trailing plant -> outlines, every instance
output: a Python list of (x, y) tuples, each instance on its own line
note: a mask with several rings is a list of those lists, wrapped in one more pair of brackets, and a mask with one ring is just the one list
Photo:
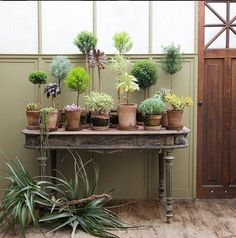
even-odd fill
[[(150, 87), (156, 83), (158, 78), (158, 72), (156, 63), (152, 60), (150, 59), (145, 60), (139, 61), (135, 63), (131, 72), (132, 75), (137, 78), (138, 82), (140, 88), (145, 89), (149, 88)], [(147, 95), (147, 92), (146, 93)]]
[(89, 96), (85, 96), (85, 103), (87, 107), (91, 110), (96, 112), (97, 113), (101, 114), (106, 113), (111, 109), (114, 103), (114, 99), (109, 95), (105, 93), (93, 92), (91, 92)]
[(97, 165), (93, 162), (94, 176), (94, 182), (90, 182), (86, 173), (85, 166), (77, 152), (73, 152), (69, 151), (74, 159), (74, 173), (68, 181), (61, 173), (59, 178), (55, 178), (57, 181), (57, 185), (45, 187), (56, 192), (59, 199), (52, 203), (51, 212), (43, 217), (40, 218), (39, 222), (49, 222), (55, 224), (55, 228), (51, 232), (56, 231), (65, 227), (70, 226), (72, 230), (71, 237), (75, 238), (76, 229), (81, 229), (90, 234), (100, 237), (112, 238), (117, 236), (109, 231), (112, 228), (127, 228), (127, 226), (113, 213), (105, 207), (106, 203), (111, 199), (111, 194), (104, 194), (96, 195), (96, 191), (98, 182), (99, 172)]
[(140, 89), (137, 83), (137, 79), (132, 75), (131, 75), (126, 72), (123, 72), (125, 73), (119, 76), (119, 80), (117, 86), (117, 88), (121, 94), (125, 94), (126, 102), (128, 105), (129, 103), (129, 99), (130, 93)]
[(36, 85), (38, 85), (38, 94), (37, 98), (38, 96), (37, 102), (41, 104), (41, 84), (46, 84), (48, 76), (46, 72), (42, 71), (34, 71), (28, 76), (28, 80), (32, 83)]
[(74, 67), (69, 71), (66, 81), (65, 79), (65, 83), (69, 89), (70, 89), (77, 92), (77, 107), (79, 104), (79, 95), (84, 92), (89, 88), (90, 84), (90, 79), (89, 75), (84, 68), (80, 67)]
[(50, 83), (47, 85), (46, 86), (44, 90), (44, 93), (46, 93), (48, 99), (51, 95), (52, 105), (55, 109), (56, 107), (55, 103), (55, 99), (60, 93), (61, 95), (61, 91), (59, 85), (55, 83)]
[(97, 67), (98, 71), (99, 87), (99, 92), (101, 92), (101, 74), (100, 70), (103, 69), (105, 69), (105, 65), (108, 64), (107, 61), (107, 57), (104, 52), (103, 52), (99, 50), (93, 49), (94, 50), (90, 51), (88, 58), (89, 66), (91, 68)]
[(166, 88), (161, 88), (160, 90), (156, 92), (153, 96), (155, 98), (160, 98), (164, 103), (165, 101), (165, 97), (166, 95), (171, 93), (171, 90)]
[(165, 111), (165, 104), (161, 99), (157, 98), (148, 98), (141, 103), (139, 107), (139, 111), (144, 115), (159, 115)]
[(42, 182), (34, 180), (23, 166), (18, 158), (16, 163), (8, 158), (6, 164), (8, 168), (7, 174), (4, 178), (10, 183), (3, 189), (4, 192), (0, 207), (0, 223), (3, 228), (5, 228), (5, 234), (11, 229), (15, 229), (16, 224), (20, 224), (20, 226), (22, 237), (25, 237), (25, 232), (29, 225), (33, 225), (35, 227), (39, 227), (38, 222), (39, 214), (38, 207), (47, 204), (51, 205), (52, 203), (48, 195), (45, 191)]
[(45, 108), (41, 109), (40, 114), (40, 149), (41, 155), (46, 157), (47, 156), (47, 152), (49, 131), (49, 118), (51, 113), (56, 111), (56, 109), (55, 108), (49, 107), (50, 108)]
[(165, 97), (166, 104), (167, 102), (171, 108), (169, 109), (177, 111), (184, 110), (184, 108), (193, 104), (193, 102), (191, 98), (192, 97), (187, 96), (185, 97), (181, 96), (183, 97), (178, 97), (177, 95), (173, 94), (167, 94)]
[(26, 106), (26, 111), (40, 111), (42, 107), (42, 105), (38, 103), (28, 103)]
[[(176, 73), (182, 69), (183, 65), (183, 59), (182, 55), (180, 51), (180, 46), (176, 47), (173, 43), (171, 45), (164, 47), (163, 48), (163, 53), (164, 55), (162, 59), (161, 60), (161, 66), (164, 71), (171, 75), (175, 74)], [(172, 76), (171, 77), (171, 92), (173, 88)]]
[(69, 71), (72, 66), (68, 57), (64, 56), (57, 56), (53, 58), (50, 68), (51, 75), (58, 80), (58, 84), (60, 89), (61, 89), (61, 81), (65, 79)]
[(117, 32), (119, 33), (115, 33), (113, 37), (114, 45), (120, 55), (124, 54), (131, 50), (131, 49), (133, 45), (133, 43), (128, 33), (126, 32)]
[(88, 72), (88, 56), (91, 50), (95, 49), (97, 43), (97, 39), (96, 36), (93, 35), (93, 33), (85, 31), (81, 31), (74, 40), (74, 43), (79, 49), (84, 55), (85, 53), (85, 61), (86, 69)]
[(72, 104), (70, 105), (66, 105), (64, 108), (65, 111), (70, 112), (79, 112), (81, 110), (80, 106), (77, 106), (76, 104)]

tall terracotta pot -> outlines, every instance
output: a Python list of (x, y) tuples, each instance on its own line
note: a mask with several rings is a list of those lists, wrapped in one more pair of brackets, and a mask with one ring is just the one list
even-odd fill
[(51, 112), (49, 118), (49, 122), (48, 126), (50, 132), (51, 131), (57, 130), (57, 125), (58, 111), (53, 111), (55, 112)]
[(181, 130), (183, 127), (182, 121), (183, 111), (174, 111), (171, 110), (167, 111), (168, 124), (167, 129), (172, 130)]
[(27, 124), (27, 129), (32, 130), (38, 130), (40, 127), (40, 111), (26, 111), (27, 120), (28, 126)]
[(66, 118), (67, 124), (65, 129), (71, 131), (76, 131), (81, 129), (80, 126), (80, 118), (81, 112), (79, 111), (66, 111)]
[(118, 112), (119, 124), (118, 129), (123, 130), (136, 130), (136, 118), (137, 104), (119, 104), (118, 107)]

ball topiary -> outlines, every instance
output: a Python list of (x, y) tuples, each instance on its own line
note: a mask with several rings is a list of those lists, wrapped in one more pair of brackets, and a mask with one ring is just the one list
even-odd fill
[(157, 98), (148, 98), (141, 103), (139, 107), (139, 111), (144, 115), (159, 115), (165, 111), (165, 104), (161, 99)]

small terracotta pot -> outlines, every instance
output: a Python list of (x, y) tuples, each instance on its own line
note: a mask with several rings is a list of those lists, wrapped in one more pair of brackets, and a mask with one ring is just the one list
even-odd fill
[(118, 129), (123, 130), (135, 130), (137, 129), (136, 124), (136, 118), (137, 104), (119, 104), (118, 106), (118, 110), (119, 124)]
[(80, 111), (76, 112), (66, 111), (66, 122), (67, 120), (66, 130), (80, 130), (80, 117), (81, 113)]
[(161, 117), (162, 119), (161, 115), (146, 115), (144, 118), (144, 124), (145, 124), (144, 128), (147, 130), (156, 130), (161, 129)]
[(107, 130), (109, 127), (109, 115), (107, 114), (94, 114), (92, 120), (92, 129), (95, 130)]
[(169, 110), (168, 112), (167, 110), (168, 124), (167, 129), (172, 130), (181, 130), (183, 127), (182, 123), (182, 119), (183, 111), (175, 111)]
[(55, 130), (57, 129), (57, 125), (58, 111), (54, 111), (56, 112), (51, 112), (49, 118), (49, 122), (48, 126), (49, 130)]
[(27, 121), (28, 124), (27, 129), (32, 130), (36, 130), (40, 128), (40, 111), (26, 111)]
[(65, 110), (61, 109), (58, 110), (58, 111), (57, 125), (60, 129), (61, 128), (66, 126), (66, 119)]

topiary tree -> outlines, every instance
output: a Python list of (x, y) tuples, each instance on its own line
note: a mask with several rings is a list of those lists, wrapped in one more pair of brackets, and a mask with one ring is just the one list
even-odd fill
[(85, 53), (85, 63), (87, 72), (89, 70), (88, 63), (88, 56), (91, 50), (95, 49), (97, 43), (97, 39), (96, 36), (93, 35), (93, 33), (85, 31), (81, 31), (74, 40), (74, 43), (79, 49), (84, 55)]
[(46, 84), (48, 76), (46, 72), (42, 71), (34, 71), (28, 76), (28, 80), (32, 83), (36, 85), (38, 85), (38, 91), (37, 89), (38, 93), (37, 100), (41, 105), (41, 84)]
[(173, 43), (171, 45), (164, 47), (163, 46), (163, 51), (164, 55), (162, 59), (161, 60), (161, 66), (164, 71), (171, 75), (171, 92), (173, 88), (172, 75), (176, 73), (182, 69), (183, 65), (183, 59), (182, 55), (180, 51), (180, 46), (176, 47)]
[(114, 45), (115, 47), (118, 51), (120, 55), (124, 54), (131, 50), (131, 49), (133, 45), (133, 43), (128, 33), (126, 32), (117, 32), (119, 33), (115, 33), (113, 37)]
[(89, 75), (85, 69), (81, 67), (74, 67), (69, 71), (66, 81), (65, 79), (65, 83), (70, 90), (78, 92), (77, 93), (77, 107), (79, 104), (79, 95), (84, 92), (89, 88), (90, 84), (90, 79)]
[(158, 73), (157, 66), (153, 60), (149, 59), (145, 60), (139, 61), (135, 63), (131, 72), (131, 73), (138, 81), (139, 87), (145, 90), (145, 97), (147, 97), (147, 88), (155, 84), (158, 78)]

